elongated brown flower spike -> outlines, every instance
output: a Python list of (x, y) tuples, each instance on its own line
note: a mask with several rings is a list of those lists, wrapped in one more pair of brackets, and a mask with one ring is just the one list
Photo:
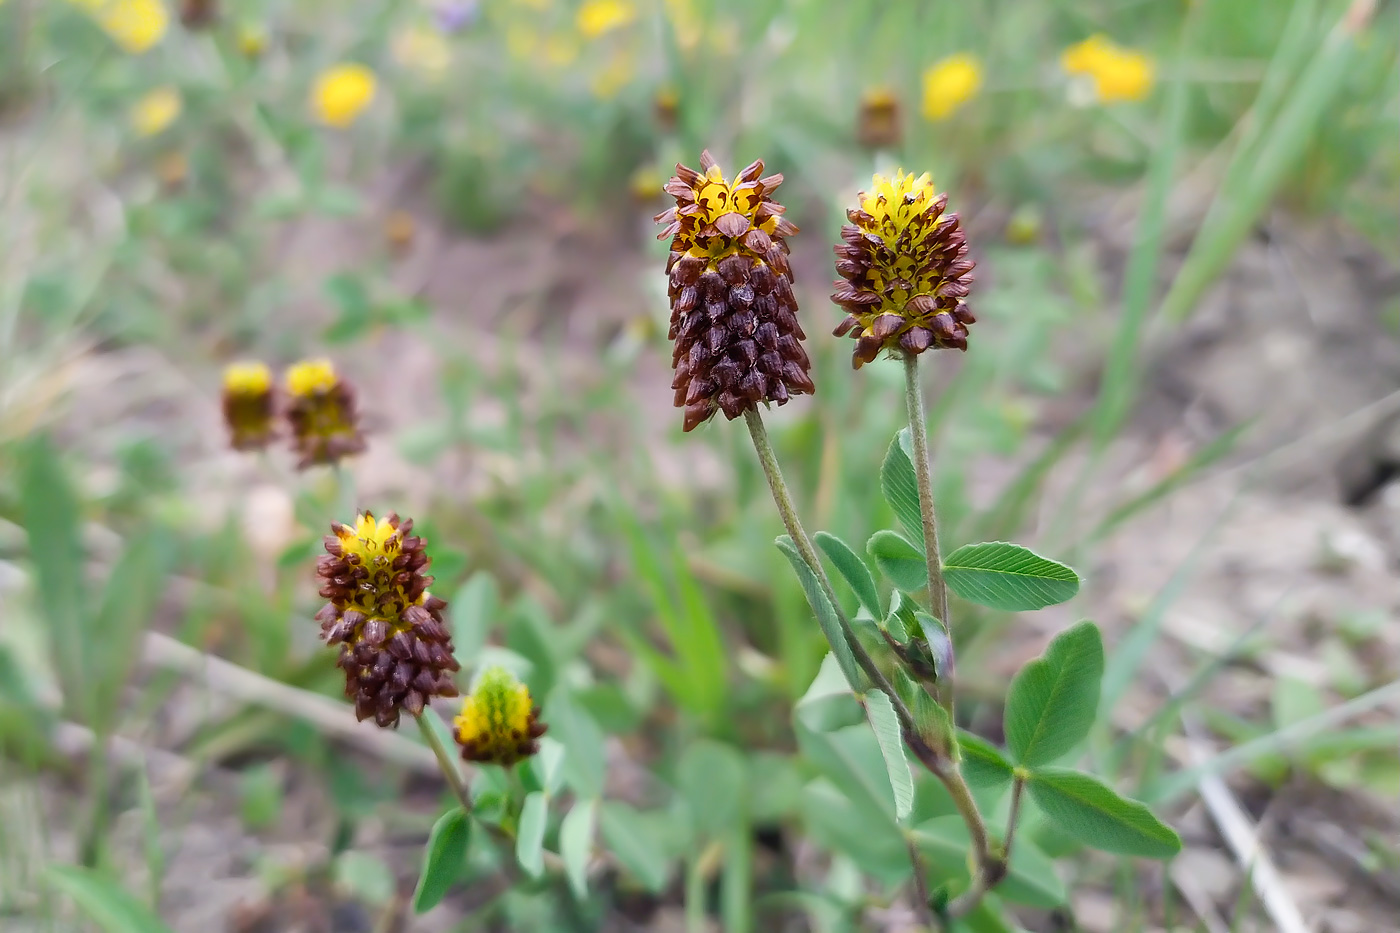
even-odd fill
[(880, 352), (897, 350), (916, 355), (931, 347), (966, 350), (969, 325), (976, 321), (965, 300), (971, 289), (973, 262), (967, 258), (966, 237), (956, 213), (944, 216), (948, 195), (937, 193), (927, 173), (917, 178), (899, 171), (892, 180), (876, 174), (872, 193), (860, 192), (859, 207), (846, 212), (851, 223), (841, 228), (842, 243), (835, 247), (837, 270), (843, 279), (836, 282), (832, 300), (849, 314), (834, 331), (836, 336), (850, 335), (858, 341), (853, 356), (854, 369), (874, 360)]
[(265, 448), (276, 434), (274, 419), (275, 407), (271, 372), (263, 363), (234, 363), (225, 369), (223, 376), (222, 411), (230, 437), (230, 445), (236, 450), (245, 451)]
[(344, 457), (362, 452), (365, 448), (365, 441), (360, 430), (354, 391), (350, 385), (339, 378), (329, 360), (306, 360), (293, 365), (286, 374), (287, 391), (292, 398), (286, 413), (292, 430), (294, 451), (299, 455), (298, 470), (317, 464), (334, 464)]
[(689, 431), (721, 411), (731, 420), (762, 402), (786, 403), (792, 395), (814, 393), (807, 355), (800, 342), (806, 338), (799, 323), (785, 238), (797, 232), (797, 227), (783, 217), (785, 208), (770, 198), (784, 176), (777, 174), (763, 177), (763, 161), (752, 162), (729, 183), (708, 151), (701, 155), (701, 173), (677, 164), (676, 173), (663, 188), (678, 204), (654, 218), (667, 225), (657, 239), (672, 238), (666, 269), (672, 312), (669, 335), (673, 341), (674, 403), (685, 410), (683, 430)]
[(469, 695), (464, 698), (460, 714), (454, 720), (454, 737), (461, 747), (464, 760), (480, 763), (491, 763), (508, 767), (537, 753), (539, 749), (538, 739), (547, 731), (547, 726), (539, 721), (540, 709), (534, 705), (529, 689), (506, 669), (493, 665), (480, 673)]
[(354, 527), (336, 523), (324, 541), (327, 554), (318, 559), (317, 572), (323, 584), (319, 594), (330, 601), (315, 616), (321, 625), (321, 637), (330, 645), (341, 645), (337, 665), (346, 673), (346, 695), (353, 699), (358, 720), (373, 717), (381, 727), (397, 726), (401, 710), (417, 716), (431, 697), (457, 697), (452, 674), (459, 669), (442, 613), (447, 604), (426, 590), (434, 578), (423, 573), (429, 562), (423, 539), (410, 535), (412, 523), (392, 514), (378, 521), (369, 511), (359, 515)]

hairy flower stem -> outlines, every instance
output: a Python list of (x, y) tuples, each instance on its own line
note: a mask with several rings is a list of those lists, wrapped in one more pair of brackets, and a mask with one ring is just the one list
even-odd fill
[[(919, 376), (918, 355), (905, 354), (906, 398), (921, 511), (921, 519), (931, 601), (937, 617), (948, 639), (949, 670), (939, 670), (938, 699), (948, 713), (950, 723), (954, 721), (954, 677), (952, 629), (948, 605), (948, 591), (943, 574), (932, 485), (926, 420)], [(972, 887), (949, 906), (948, 916), (959, 917), (976, 907), (984, 894), (1005, 876), (1007, 865), (1005, 854), (994, 854), (985, 823), (956, 762), (947, 760), (942, 771), (934, 771), (947, 789), (969, 830), (977, 865)]]
[[(936, 616), (951, 641), (952, 634), (948, 603), (948, 593), (942, 570), (936, 515), (932, 492), (931, 471), (925, 413), (919, 377), (919, 356), (905, 353), (906, 403), (914, 452), (914, 464), (919, 491), (923, 534), (930, 594)], [(951, 689), (945, 706), (952, 712)], [(940, 671), (940, 680), (945, 675)]]
[(749, 408), (744, 413), (748, 428), (774, 500), (784, 524), (800, 555), (816, 576), (826, 597), (831, 605), (855, 660), (877, 688), (888, 695), (904, 731), (910, 734), (914, 725), (911, 713), (888, 680), (858, 639), (837, 598), (834, 590), (809, 538), (800, 522), (761, 417), (755, 409)]
[(462, 778), (456, 762), (443, 743), (437, 732), (425, 717), (431, 714), (426, 709), (414, 717), (426, 742), (435, 754), (441, 771), (465, 811), (469, 813), (473, 810), (473, 804), (467, 787)]

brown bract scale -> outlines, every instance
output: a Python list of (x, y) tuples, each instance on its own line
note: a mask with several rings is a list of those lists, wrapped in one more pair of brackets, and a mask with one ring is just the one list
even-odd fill
[(937, 193), (926, 175), (917, 178), (899, 173), (892, 181), (875, 175), (873, 193), (860, 193), (860, 207), (847, 211), (851, 223), (841, 228), (842, 243), (835, 247), (838, 280), (832, 298), (848, 315), (834, 330), (836, 336), (850, 335), (858, 342), (852, 356), (855, 369), (874, 360), (881, 351), (901, 351), (914, 356), (928, 349), (967, 348), (968, 326), (977, 320), (966, 302), (973, 281), (966, 237), (957, 214), (945, 214), (947, 195)]
[(337, 665), (346, 673), (346, 695), (353, 700), (358, 720), (371, 718), (382, 727), (397, 726), (401, 710), (417, 716), (431, 697), (458, 696), (452, 674), (459, 669), (442, 611), (447, 603), (426, 591), (433, 578), (423, 573), (429, 562), (422, 539), (411, 535), (412, 521), (400, 521), (396, 514), (377, 522), (369, 512), (359, 516), (355, 527), (336, 523), (324, 542), (327, 554), (318, 559), (317, 572), (322, 584), (320, 595), (330, 601), (315, 616), (321, 627), (321, 636), (329, 645), (341, 645)]
[(754, 161), (729, 183), (708, 151), (702, 153), (700, 173), (679, 164), (664, 189), (678, 204), (655, 218), (666, 226), (657, 239), (672, 238), (667, 264), (671, 310), (669, 337), (673, 340), (674, 404), (685, 410), (683, 429), (689, 431), (721, 411), (731, 420), (762, 402), (786, 403), (791, 396), (815, 392), (809, 373), (810, 363), (801, 342), (806, 337), (797, 319), (797, 306), (785, 239), (798, 229), (782, 216), (786, 208), (770, 199), (783, 175), (763, 176), (763, 161)]

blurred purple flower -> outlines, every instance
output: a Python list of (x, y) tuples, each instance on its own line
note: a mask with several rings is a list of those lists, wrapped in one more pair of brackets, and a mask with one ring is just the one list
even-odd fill
[(455, 33), (474, 25), (478, 18), (480, 12), (478, 0), (445, 0), (435, 7), (434, 12), (437, 27), (444, 33)]

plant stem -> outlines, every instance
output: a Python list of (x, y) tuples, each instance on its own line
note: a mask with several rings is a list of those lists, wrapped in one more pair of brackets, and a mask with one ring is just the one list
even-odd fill
[(1010, 859), (1017, 826), (1020, 806), (1025, 784), (1025, 780), (1018, 774), (1014, 780), (1005, 842), (1003, 848), (1003, 857), (1009, 865)]
[[(957, 764), (944, 749), (933, 747), (924, 739), (907, 706), (857, 638), (837, 599), (833, 588), (799, 519), (760, 414), (754, 408), (745, 411), (745, 419), (776, 505), (786, 528), (800, 555), (813, 571), (832, 606), (846, 640), (857, 662), (878, 688), (889, 697), (899, 720), (904, 741), (919, 760), (947, 789), (968, 828), (974, 847), (978, 868), (974, 888), (978, 893), (967, 909), (971, 909), (984, 892), (1004, 876), (1005, 865), (992, 855), (985, 823)], [(923, 442), (924, 451), (921, 489), (928, 489), (926, 438)], [(931, 502), (925, 502), (924, 512), (931, 515)], [(916, 436), (924, 435), (921, 419)], [(945, 703), (951, 708), (950, 691)], [(936, 534), (932, 553), (936, 554)], [(946, 589), (942, 599), (946, 607)]]
[(906, 736), (915, 733), (913, 718), (907, 706), (858, 639), (837, 598), (833, 587), (799, 519), (760, 414), (752, 408), (745, 411), (745, 419), (772, 495), (786, 529), (800, 555), (813, 571), (833, 609), (854, 658), (876, 687), (889, 696)]
[[(933, 493), (926, 421), (920, 381), (918, 355), (905, 353), (906, 401), (920, 501), (921, 519), (930, 595), (936, 615), (948, 639), (950, 662), (953, 657), (952, 633), (947, 586), (943, 574)], [(949, 906), (948, 916), (959, 917), (976, 907), (985, 893), (1002, 879), (1007, 871), (1005, 858), (993, 852), (985, 823), (956, 761), (948, 761), (945, 756), (937, 756), (938, 769), (930, 767), (946, 788), (969, 831), (977, 865), (972, 887)], [(939, 671), (938, 699), (948, 713), (949, 721), (954, 723), (953, 664), (947, 671)]]
[(436, 756), (440, 769), (465, 811), (471, 813), (473, 805), (467, 786), (463, 781), (455, 760), (443, 744), (437, 732), (425, 718), (430, 713), (426, 710), (414, 716), (425, 740)]
[(918, 355), (904, 354), (906, 384), (906, 403), (914, 452), (914, 463), (920, 499), (923, 536), (930, 592), (937, 618), (951, 641), (952, 632), (948, 606), (948, 593), (943, 575), (939, 545), (936, 515), (932, 493), (931, 472), (925, 413), (919, 377)]
[(931, 897), (926, 878), (926, 866), (914, 840), (910, 837), (906, 842), (911, 863), (913, 875), (913, 883), (916, 900), (916, 913), (921, 923), (929, 924), (933, 919), (931, 903)]

